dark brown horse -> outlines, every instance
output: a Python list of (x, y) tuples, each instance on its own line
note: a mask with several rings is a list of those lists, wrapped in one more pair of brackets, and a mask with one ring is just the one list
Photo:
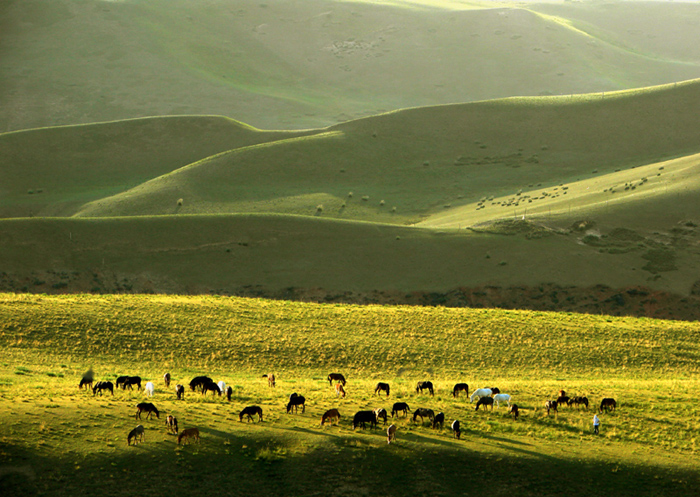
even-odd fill
[(453, 388), (453, 397), (456, 398), (458, 397), (460, 391), (464, 391), (468, 398), (469, 394), (469, 391), (468, 384), (464, 383), (457, 383)]
[(333, 381), (337, 381), (341, 383), (344, 387), (346, 385), (346, 381), (343, 375), (339, 373), (330, 373), (327, 378), (331, 387)]
[(435, 415), (435, 416), (432, 422), (432, 428), (435, 429), (439, 426), (441, 430), (443, 427), (444, 422), (445, 418), (444, 413), (440, 412)]
[(492, 411), (493, 411), (494, 399), (491, 397), (481, 397), (477, 402), (475, 410), (479, 411), (479, 407), (483, 405), (485, 411), (487, 406), (490, 406)]
[(516, 421), (519, 416), (519, 408), (517, 404), (512, 404), (509, 408), (509, 412), (513, 417), (514, 421), (515, 419)]
[(413, 420), (413, 422), (417, 422), (416, 421), (419, 416), (421, 419), (421, 423), (425, 422), (424, 421), (424, 417), (428, 417), (428, 418), (431, 422), (434, 420), (435, 416), (434, 411), (431, 409), (423, 408), (419, 408), (414, 411)]
[(194, 391), (198, 388), (201, 389), (204, 384), (210, 383), (214, 383), (213, 379), (210, 378), (206, 376), (199, 376), (194, 378), (190, 381), (189, 385), (192, 391)]
[(79, 389), (84, 389), (82, 388), (88, 389), (92, 389), (93, 383), (93, 379), (91, 378), (84, 378), (86, 377), (82, 378), (79, 384)]
[(141, 377), (137, 376), (127, 376), (122, 385), (122, 388), (125, 389), (128, 387), (131, 390), (133, 390), (133, 386), (136, 385), (138, 390), (141, 390)]
[(239, 421), (242, 421), (244, 415), (247, 416), (247, 422), (254, 421), (253, 415), (258, 415), (259, 419), (258, 420), (260, 423), (263, 419), (263, 412), (261, 407), (257, 406), (248, 406), (241, 411), (239, 415)]
[(147, 412), (146, 420), (150, 418), (152, 414), (155, 414), (156, 418), (159, 418), (159, 412), (157, 408), (151, 403), (142, 402), (136, 405), (137, 411), (135, 417), (137, 419), (141, 419), (141, 412)]
[(321, 427), (327, 421), (329, 421), (332, 426), (334, 419), (338, 425), (339, 421), (339, 420), (341, 416), (338, 410), (339, 409), (330, 409), (325, 412), (322, 417), (321, 422)]
[(601, 402), (601, 404), (599, 410), (602, 413), (604, 409), (606, 413), (608, 410), (613, 411), (615, 410), (617, 406), (616, 401), (612, 398), (603, 398)]
[(99, 391), (102, 396), (103, 390), (109, 390), (112, 395), (114, 395), (114, 385), (109, 381), (98, 381), (94, 386), (92, 389), (93, 391), (93, 395), (94, 395)]
[(556, 401), (559, 406), (565, 405), (569, 406), (570, 404), (570, 397), (565, 395), (560, 395), (557, 399)]
[(178, 436), (178, 444), (179, 446), (184, 439), (187, 443), (190, 439), (194, 439), (198, 444), (200, 435), (198, 428), (187, 428), (181, 432)]
[(228, 401), (229, 401), (230, 403), (233, 391), (233, 390), (231, 386), (228, 386), (226, 390), (226, 396)]
[(295, 413), (298, 412), (298, 406), (302, 405), (302, 415), (305, 411), (305, 397), (302, 396), (295, 393), (290, 395), (289, 401), (286, 408), (286, 412), (289, 413), (291, 412), (293, 407)]
[(164, 382), (166, 387), (169, 387), (171, 382), (171, 376), (169, 372), (166, 372), (164, 375)]
[(423, 390), (427, 389), (432, 397), (433, 395), (434, 397), (434, 389), (433, 385), (431, 381), (421, 381), (417, 383), (416, 390), (417, 393), (422, 393)]
[(216, 383), (212, 381), (212, 382), (205, 383), (201, 385), (202, 391), (202, 395), (204, 395), (208, 392), (211, 391), (220, 396), (223, 394), (222, 393), (219, 387)]
[(380, 382), (376, 385), (374, 393), (377, 394), (382, 392), (386, 392), (386, 396), (388, 397), (390, 393), (390, 386), (388, 383)]
[(138, 425), (137, 427), (130, 431), (127, 437), (127, 445), (131, 445), (132, 440), (134, 441), (134, 445), (137, 445), (138, 442), (145, 440), (145, 430), (142, 425)]
[(577, 407), (581, 405), (584, 405), (587, 410), (589, 406), (589, 401), (587, 397), (583, 396), (570, 397), (567, 403), (570, 406), (574, 405)]
[(408, 416), (407, 415), (410, 410), (409, 406), (407, 403), (403, 402), (398, 402), (393, 404), (392, 410), (391, 414), (392, 418), (396, 415), (397, 417), (400, 412), (404, 412), (404, 416)]
[(370, 428), (377, 426), (377, 420), (374, 411), (359, 411), (354, 415), (352, 424), (353, 426), (353, 430), (360, 426), (364, 429), (366, 427), (366, 423), (370, 423)]

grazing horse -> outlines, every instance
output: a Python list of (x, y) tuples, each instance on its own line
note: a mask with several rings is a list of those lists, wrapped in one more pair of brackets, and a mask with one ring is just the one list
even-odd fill
[(103, 390), (109, 390), (112, 395), (114, 395), (114, 387), (111, 381), (98, 381), (94, 386), (92, 389), (93, 391), (93, 395), (95, 395), (98, 390), (102, 396)]
[(230, 403), (233, 391), (233, 390), (231, 386), (228, 386), (226, 390), (226, 396), (228, 401), (229, 401)]
[(510, 400), (511, 396), (508, 394), (497, 394), (493, 396), (493, 397), (495, 404), (498, 408), (501, 402), (506, 402), (510, 407)]
[(166, 418), (165, 423), (168, 429), (168, 432), (171, 433), (177, 434), (178, 432), (178, 424), (177, 420), (174, 416), (170, 415), (169, 414)]
[(345, 398), (346, 394), (346, 393), (341, 383), (337, 383), (335, 386), (336, 395)]
[(431, 396), (434, 396), (434, 390), (432, 382), (428, 381), (421, 381), (417, 383), (416, 390), (417, 393), (422, 393), (423, 390), (426, 389), (428, 390)]
[(377, 393), (386, 392), (386, 396), (388, 397), (390, 393), (390, 387), (388, 383), (380, 382), (376, 385), (374, 393), (377, 394)]
[(203, 385), (209, 383), (213, 383), (212, 379), (206, 376), (199, 376), (194, 378), (190, 381), (189, 385), (192, 391), (194, 391), (198, 388), (200, 388), (201, 389)]
[(302, 396), (295, 393), (290, 395), (289, 401), (286, 407), (286, 411), (289, 415), (293, 407), (296, 414), (298, 411), (298, 406), (302, 405), (302, 415), (305, 411), (305, 397)]
[(601, 414), (602, 413), (604, 409), (606, 413), (607, 412), (609, 411), (607, 410), (614, 411), (616, 407), (617, 407), (616, 402), (613, 398), (603, 398), (601, 402), (599, 410)]
[(436, 429), (439, 424), (441, 429), (443, 428), (444, 420), (445, 418), (444, 413), (440, 412), (435, 415), (435, 416), (432, 422), (432, 429)]
[(567, 404), (570, 406), (573, 405), (577, 406), (577, 407), (582, 404), (584, 405), (587, 410), (589, 406), (589, 401), (587, 397), (583, 396), (576, 396), (571, 398), (570, 398)]
[(516, 421), (519, 416), (519, 408), (517, 404), (511, 404), (509, 408), (509, 412), (513, 417), (514, 421), (515, 419)]
[(148, 396), (152, 397), (154, 393), (154, 384), (150, 381), (145, 384), (144, 390)]
[(475, 390), (469, 398), (471, 403), (472, 402), (478, 399), (492, 395), (493, 391), (489, 388), (480, 388), (476, 390)]
[(124, 383), (128, 378), (128, 376), (118, 376), (115, 382), (116, 386), (116, 388), (120, 388), (125, 389)]
[(130, 390), (133, 390), (133, 385), (136, 385), (138, 390), (141, 390), (141, 377), (137, 376), (127, 376), (123, 384), (122, 385), (122, 389), (126, 389), (127, 386)]
[(84, 386), (87, 389), (92, 389), (93, 382), (93, 378), (89, 378), (83, 377), (80, 382), (79, 385), (79, 389), (83, 389)]
[(339, 424), (339, 420), (341, 416), (338, 410), (339, 409), (330, 409), (325, 412), (322, 416), (321, 423), (321, 427), (328, 420), (332, 427), (333, 421), (334, 419), (338, 425)]
[(460, 439), (461, 435), (460, 423), (459, 420), (454, 420), (451, 426), (452, 429), (454, 433), (454, 437), (457, 439)]
[(184, 439), (186, 443), (191, 439), (194, 439), (198, 444), (200, 437), (199, 430), (196, 428), (187, 428), (181, 432), (178, 436), (178, 444), (179, 446)]
[(363, 429), (366, 427), (366, 423), (369, 422), (371, 428), (377, 425), (377, 420), (374, 411), (359, 411), (354, 415), (352, 424), (353, 426), (353, 430), (355, 430), (357, 426), (361, 426)]
[(221, 393), (225, 393), (226, 391), (226, 385), (224, 381), (219, 381), (217, 384), (218, 387)]
[(500, 388), (494, 387), (487, 387), (485, 388), (491, 390), (492, 394), (497, 394), (501, 393), (499, 389)]
[(383, 424), (386, 425), (388, 417), (388, 414), (385, 408), (378, 408), (374, 410), (374, 411), (377, 423), (378, 423), (381, 418), (383, 420)]
[(346, 385), (346, 381), (343, 375), (339, 373), (330, 373), (327, 378), (329, 382), (329, 386), (330, 384), (331, 386), (333, 381), (337, 381), (341, 383), (344, 387)]
[(410, 410), (410, 409), (407, 403), (403, 402), (398, 402), (393, 404), (391, 415), (393, 419), (394, 415), (398, 416), (399, 412), (403, 412), (405, 417), (407, 415)]
[(170, 386), (171, 378), (171, 374), (168, 372), (166, 372), (163, 377), (166, 388)]
[(479, 407), (483, 405), (485, 411), (487, 406), (490, 406), (492, 411), (493, 411), (494, 399), (491, 397), (482, 397), (477, 402), (475, 410), (479, 411)]
[(244, 415), (247, 415), (248, 422), (253, 421), (253, 415), (257, 414), (259, 418), (260, 423), (263, 419), (263, 412), (261, 407), (257, 406), (248, 406), (241, 411), (239, 415), (239, 421), (242, 421)]
[(159, 418), (159, 412), (157, 408), (151, 403), (142, 402), (136, 405), (137, 411), (135, 417), (137, 419), (141, 419), (141, 412), (147, 412), (146, 420), (150, 418), (152, 414), (155, 414), (156, 418)]
[(204, 383), (202, 386), (202, 395), (206, 395), (206, 393), (210, 391), (221, 396), (222, 393), (219, 387), (216, 383), (212, 381), (213, 382)]
[(554, 400), (547, 400), (544, 405), (545, 410), (547, 411), (547, 415), (549, 415), (550, 411), (551, 410), (552, 410), (556, 413), (558, 413), (558, 401)]
[(176, 396), (178, 400), (180, 400), (184, 399), (184, 396), (185, 390), (183, 385), (177, 384), (176, 387)]
[(565, 395), (560, 395), (556, 400), (559, 406), (566, 405), (570, 405), (570, 397)]
[(275, 387), (275, 375), (270, 373), (262, 375), (262, 377), (269, 379), (268, 380), (268, 386), (271, 387)]
[(453, 397), (456, 398), (458, 397), (460, 391), (464, 391), (467, 396), (469, 396), (469, 391), (468, 384), (464, 383), (457, 383), (453, 388)]
[(395, 443), (396, 439), (396, 433), (397, 429), (396, 425), (392, 424), (387, 428), (387, 443), (390, 444), (393, 440)]
[(433, 410), (425, 408), (419, 408), (414, 411), (413, 420), (413, 422), (416, 422), (417, 417), (421, 417), (421, 423), (425, 422), (424, 421), (424, 417), (428, 417), (428, 418), (431, 422), (434, 420), (435, 416)]
[(134, 445), (137, 445), (138, 442), (145, 440), (145, 431), (143, 425), (139, 425), (129, 432), (127, 439), (127, 445), (131, 445), (132, 440), (134, 441)]

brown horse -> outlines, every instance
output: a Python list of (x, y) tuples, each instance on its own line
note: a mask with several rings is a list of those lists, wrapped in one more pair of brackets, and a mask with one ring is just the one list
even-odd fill
[(176, 434), (178, 433), (178, 424), (177, 420), (174, 416), (170, 415), (168, 415), (166, 419), (165, 423), (168, 429), (168, 432)]
[(509, 412), (513, 417), (514, 421), (515, 419), (516, 421), (519, 416), (519, 408), (517, 404), (512, 404), (509, 408)]
[(354, 415), (352, 424), (354, 431), (360, 425), (363, 429), (366, 427), (366, 423), (370, 422), (370, 428), (374, 427), (377, 423), (376, 416), (374, 411), (359, 411)]
[(130, 390), (133, 390), (133, 386), (136, 385), (138, 390), (141, 390), (141, 377), (137, 376), (127, 376), (125, 380), (122, 385), (122, 389), (126, 389), (127, 386)]
[(220, 396), (223, 394), (222, 393), (219, 387), (216, 383), (212, 381), (213, 382), (208, 382), (201, 385), (202, 391), (202, 395), (206, 395), (206, 393), (210, 391)]
[(260, 423), (263, 419), (263, 412), (261, 407), (257, 406), (248, 406), (241, 411), (239, 415), (239, 421), (242, 421), (244, 415), (246, 415), (248, 422), (254, 421), (253, 415), (258, 415), (259, 419), (258, 420)]
[(200, 437), (199, 430), (196, 428), (187, 428), (181, 432), (178, 436), (178, 445), (180, 445), (183, 440), (187, 443), (190, 439), (194, 439), (198, 444)]
[(341, 383), (337, 383), (335, 386), (336, 395), (341, 397), (345, 399), (346, 393)]
[(390, 393), (390, 386), (388, 383), (380, 382), (376, 385), (374, 393), (377, 394), (377, 393), (386, 392), (386, 396), (388, 397)]
[(134, 441), (134, 445), (137, 445), (138, 442), (145, 440), (145, 431), (143, 425), (139, 425), (129, 432), (127, 439), (127, 445), (131, 445), (132, 440)]
[(169, 387), (171, 382), (171, 376), (169, 372), (166, 372), (164, 375), (164, 382), (166, 387)]
[(419, 416), (421, 419), (421, 423), (425, 422), (424, 421), (424, 417), (428, 417), (428, 418), (431, 422), (435, 419), (434, 411), (430, 409), (424, 408), (419, 408), (414, 411), (413, 420), (413, 422), (417, 422), (416, 421)]
[(156, 418), (159, 418), (159, 412), (157, 408), (151, 403), (142, 402), (136, 405), (137, 411), (135, 417), (137, 419), (141, 419), (141, 412), (147, 412), (146, 420), (150, 418), (152, 414), (155, 414)]
[(91, 378), (87, 378), (83, 377), (80, 382), (79, 385), (79, 389), (83, 389), (85, 386), (85, 389), (92, 389), (93, 383), (93, 379)]
[(329, 421), (331, 425), (332, 426), (334, 419), (338, 425), (339, 424), (339, 420), (341, 416), (338, 410), (339, 409), (330, 409), (325, 412), (322, 417), (321, 422), (321, 427), (327, 421)]
[(468, 398), (469, 394), (469, 391), (468, 384), (464, 383), (457, 383), (453, 388), (453, 398), (457, 398), (460, 391), (466, 392), (465, 393)]
[(341, 383), (344, 387), (346, 385), (346, 381), (343, 375), (339, 373), (330, 373), (327, 378), (331, 386), (333, 381), (337, 381)]
[(616, 401), (612, 398), (606, 398), (602, 399), (601, 404), (599, 409), (600, 413), (602, 413), (604, 409), (606, 413), (608, 410), (613, 411), (615, 410), (617, 406)]
[(431, 396), (434, 396), (434, 390), (433, 385), (431, 381), (421, 381), (417, 383), (416, 389), (416, 393), (422, 393), (423, 390), (426, 389), (428, 390)]
[(276, 383), (275, 376), (275, 375), (271, 373), (270, 373), (262, 375), (265, 378), (267, 378), (269, 387), (275, 387), (275, 381)]
[(589, 401), (587, 397), (583, 396), (570, 397), (567, 403), (570, 406), (574, 405), (577, 407), (580, 405), (584, 405), (587, 410), (589, 406)]

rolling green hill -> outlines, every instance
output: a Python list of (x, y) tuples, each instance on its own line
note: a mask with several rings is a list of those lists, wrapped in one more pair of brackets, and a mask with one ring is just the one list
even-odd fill
[(573, 94), (643, 87), (700, 77), (700, 44), (691, 42), (697, 37), (698, 6), (673, 3), (646, 6), (588, 3), (583, 6), (433, 1), (405, 2), (350, 2), (323, 0), (262, 3), (250, 0), (195, 2), (184, 0), (121, 1), (9, 0), (0, 3), (0, 30), (4, 39), (0, 51), (0, 131), (176, 114), (222, 114), (267, 129), (321, 127), (354, 118), (407, 107), (453, 103), (525, 95)]

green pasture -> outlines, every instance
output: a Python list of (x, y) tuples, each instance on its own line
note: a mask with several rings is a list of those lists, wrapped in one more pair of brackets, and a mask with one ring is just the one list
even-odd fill
[[(698, 383), (698, 326), (692, 323), (535, 312), (311, 304), (219, 297), (137, 296), (54, 296), (3, 294), (0, 306), (0, 420), (0, 488), (14, 495), (69, 495), (85, 491), (127, 496), (145, 489), (156, 495), (185, 495), (197, 492), (273, 495), (362, 495), (379, 492), (388, 495), (473, 495), (484, 491), (476, 480), (487, 479), (490, 494), (542, 495), (555, 485), (574, 495), (613, 491), (620, 495), (694, 495), (698, 481), (696, 439), (700, 415), (695, 400)], [(399, 418), (396, 444), (387, 445), (383, 428), (352, 431), (351, 416), (356, 410), (386, 407), (397, 401), (445, 412), (447, 423), (460, 419), (463, 439), (455, 441), (449, 428), (435, 429)], [(155, 382), (154, 404), (161, 410), (161, 419), (140, 421), (147, 429), (144, 443), (127, 448), (126, 435), (138, 422), (134, 418), (136, 403), (146, 400), (143, 392), (120, 391), (102, 396), (76, 388), (82, 374), (92, 367), (98, 380), (112, 380), (125, 373)], [(478, 413), (464, 396), (453, 400), (450, 388), (459, 381), (474, 387), (497, 386), (523, 410), (519, 420), (512, 421), (504, 406)], [(570, 394), (588, 396), (594, 406), (604, 397), (617, 398), (619, 409), (603, 415), (600, 436), (591, 434), (592, 409), (563, 408), (548, 417), (541, 406), (562, 388)], [(233, 387), (232, 401), (186, 392), (184, 401), (176, 401), (173, 388), (165, 388), (161, 377), (167, 370), (179, 384), (204, 373)], [(181, 428), (198, 426), (202, 442), (180, 447), (162, 424), (166, 413), (177, 416)], [(306, 413), (286, 415), (284, 407), (291, 391), (307, 397)], [(339, 400), (325, 378), (329, 372), (345, 373), (347, 398)], [(246, 404), (263, 406), (263, 423), (239, 422), (238, 413)], [(320, 426), (321, 413), (336, 406), (342, 414), (340, 426)], [(415, 393), (415, 382), (428, 379), (436, 384), (436, 397)], [(375, 382), (388, 381), (392, 387), (390, 398), (373, 396)], [(275, 372), (277, 387), (271, 390), (262, 375)]]

